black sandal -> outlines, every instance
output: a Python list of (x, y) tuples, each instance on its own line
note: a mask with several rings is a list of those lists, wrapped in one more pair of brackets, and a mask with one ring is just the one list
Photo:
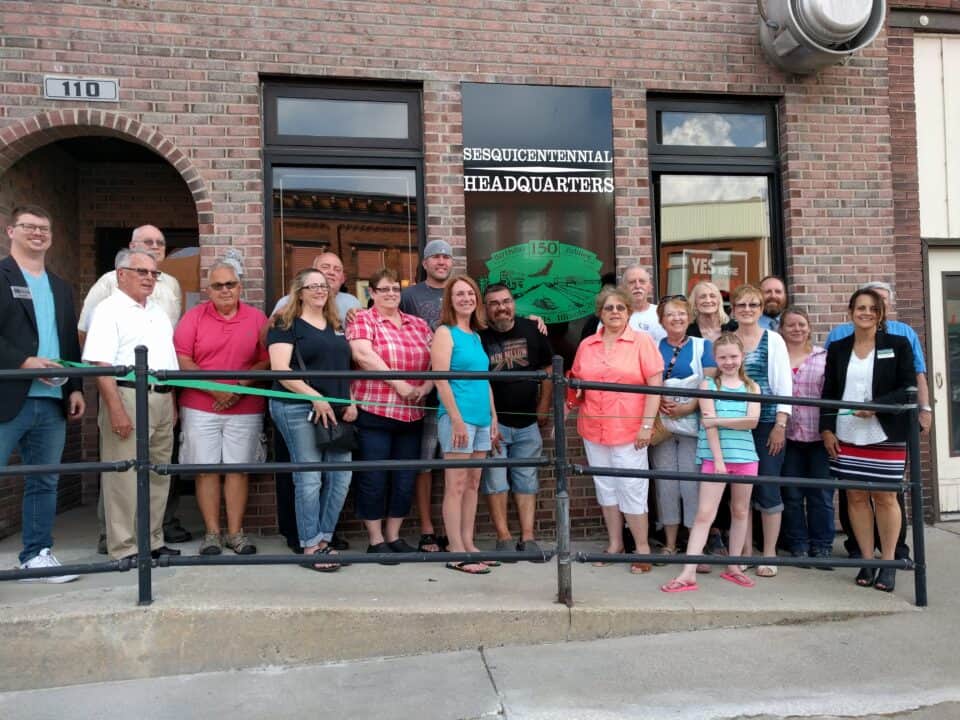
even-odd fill
[[(419, 539), (418, 548), (418, 552), (440, 552), (444, 550), (444, 546), (440, 543), (439, 538), (434, 534), (430, 533), (428, 534), (422, 534)], [(427, 550), (424, 546), (436, 546), (437, 550)]]
[(876, 569), (872, 568), (861, 568), (855, 580), (856, 584), (861, 587), (870, 587), (874, 585), (876, 578)]
[[(324, 567), (317, 567), (317, 562), (310, 562), (308, 563), (301, 563), (302, 567), (313, 570), (317, 572), (322, 572), (327, 573), (339, 571), (341, 567), (340, 563), (335, 565), (324, 563)], [(310, 556), (335, 554), (331, 546), (327, 544), (324, 548), (315, 550)]]
[(896, 568), (881, 568), (874, 583), (874, 589), (885, 592), (892, 592), (895, 588), (895, 582)]

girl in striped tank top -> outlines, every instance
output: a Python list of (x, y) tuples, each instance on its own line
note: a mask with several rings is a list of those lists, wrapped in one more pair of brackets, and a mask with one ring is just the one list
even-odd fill
[[(702, 398), (700, 402), (702, 422), (700, 430), (697, 454), (702, 463), (701, 472), (705, 475), (757, 475), (758, 459), (751, 432), (758, 422), (761, 404), (745, 400), (711, 399)], [(719, 372), (715, 379), (705, 379), (700, 389), (736, 393), (759, 394), (759, 386), (747, 377), (744, 368), (744, 353), (741, 341), (731, 333), (724, 333), (714, 344), (714, 355)], [(701, 555), (727, 483), (705, 481), (700, 484), (698, 511), (690, 533), (687, 548), (687, 555)], [(730, 548), (742, 547), (746, 534), (752, 484), (731, 483), (731, 511)], [(679, 576), (660, 588), (665, 592), (679, 592), (697, 590), (696, 564), (687, 564)], [(720, 577), (743, 587), (751, 587), (755, 584), (742, 571), (739, 565), (730, 565)]]

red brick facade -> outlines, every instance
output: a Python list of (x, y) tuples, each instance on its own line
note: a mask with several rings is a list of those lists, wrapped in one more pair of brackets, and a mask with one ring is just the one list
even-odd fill
[[(261, 81), (272, 78), (407, 82), (422, 85), (427, 235), (448, 240), (461, 260), (466, 243), (462, 183), (460, 82), (492, 82), (612, 87), (615, 161), (615, 236), (618, 265), (652, 261), (652, 231), (646, 98), (649, 92), (778, 99), (786, 271), (795, 303), (810, 309), (819, 337), (840, 318), (851, 288), (865, 279), (885, 279), (897, 284), (901, 317), (923, 330), (922, 258), (918, 230), (913, 130), (911, 33), (886, 31), (848, 63), (808, 77), (786, 76), (766, 61), (757, 41), (757, 12), (754, 0), (653, 0), (615, 4), (602, 0), (561, 3), (490, 0), (277, 3), (158, 0), (149, 4), (81, 2), (5, 2), (1, 11), (5, 31), (0, 46), (0, 213), (16, 202), (37, 201), (53, 208), (60, 239), (52, 266), (72, 269), (79, 296), (93, 278), (91, 222), (133, 227), (143, 221), (197, 226), (205, 264), (229, 244), (243, 251), (248, 266), (247, 300), (264, 303), (264, 231)], [(118, 181), (136, 168), (77, 164), (73, 180), (57, 171), (56, 140), (81, 135), (108, 135), (144, 145), (165, 158), (174, 170), (161, 179), (137, 178), (131, 185)], [(91, 104), (44, 100), (41, 86), (44, 73), (120, 78), (120, 102)], [(573, 488), (576, 531), (600, 528), (590, 483), (578, 480)], [(266, 481), (252, 499), (264, 512), (253, 524), (270, 527), (272, 489)], [(933, 1), (894, 5), (960, 10), (960, 2)], [(552, 497), (542, 499), (543, 521), (552, 519)], [(0, 500), (0, 529), (13, 504)], [(96, 440), (87, 434), (83, 446), (91, 453)]]

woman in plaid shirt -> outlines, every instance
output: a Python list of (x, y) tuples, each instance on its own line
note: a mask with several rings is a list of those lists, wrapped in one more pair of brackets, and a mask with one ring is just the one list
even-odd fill
[[(835, 534), (833, 501), (834, 489), (783, 485), (782, 493), (784, 503), (782, 540), (794, 557), (830, 557)], [(780, 332), (787, 346), (793, 375), (793, 397), (821, 398), (827, 350), (812, 344), (809, 318), (806, 312), (798, 308), (789, 308), (782, 314)], [(827, 479), (831, 477), (828, 457), (819, 432), (819, 408), (797, 404), (787, 422), (785, 456), (782, 471), (783, 476)], [(829, 567), (819, 567), (824, 570), (833, 570)]]
[[(432, 381), (396, 379), (392, 380), (355, 380), (352, 385), (352, 394), (359, 408), (357, 424), (360, 434), (359, 461), (384, 461), (382, 469), (355, 473), (356, 513), (368, 532), (369, 553), (405, 553), (417, 551), (399, 535), (401, 526), (411, 507), (416, 470), (411, 468), (389, 469), (389, 460), (414, 460), (419, 458), (424, 409), (423, 400), (433, 387)], [(361, 370), (375, 371), (422, 372), (430, 369), (430, 350), (433, 334), (424, 319), (399, 311), (401, 287), (398, 275), (391, 269), (381, 269), (368, 280), (374, 302), (372, 307), (358, 312), (347, 328), (347, 335), (354, 361)]]

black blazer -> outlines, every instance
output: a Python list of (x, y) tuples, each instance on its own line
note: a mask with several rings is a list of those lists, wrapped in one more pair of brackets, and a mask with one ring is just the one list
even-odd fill
[[(26, 288), (26, 282), (19, 266), (13, 258), (9, 256), (0, 261), (0, 367), (7, 369), (19, 368), (26, 358), (37, 354), (39, 341), (36, 316), (32, 299), (14, 297), (12, 287)], [(81, 355), (77, 331), (77, 321), (71, 288), (65, 281), (48, 271), (48, 277), (53, 295), (61, 358), (72, 361), (79, 361)], [(19, 413), (24, 403), (31, 384), (30, 380), (0, 380), (0, 422), (8, 421)], [(82, 391), (82, 378), (70, 378), (67, 384), (63, 386), (63, 408), (66, 416), (70, 392)]]
[[(876, 336), (872, 390), (873, 403), (902, 403), (907, 401), (907, 388), (916, 386), (916, 374), (913, 353), (909, 342), (906, 338), (880, 331)], [(822, 399), (842, 400), (848, 368), (854, 344), (854, 336), (852, 335), (830, 344), (827, 354)], [(877, 413), (877, 418), (890, 442), (906, 442), (909, 432), (909, 413)], [(821, 409), (819, 427), (821, 432), (827, 430), (836, 433), (837, 410)], [(894, 356), (889, 357), (890, 350)]]

